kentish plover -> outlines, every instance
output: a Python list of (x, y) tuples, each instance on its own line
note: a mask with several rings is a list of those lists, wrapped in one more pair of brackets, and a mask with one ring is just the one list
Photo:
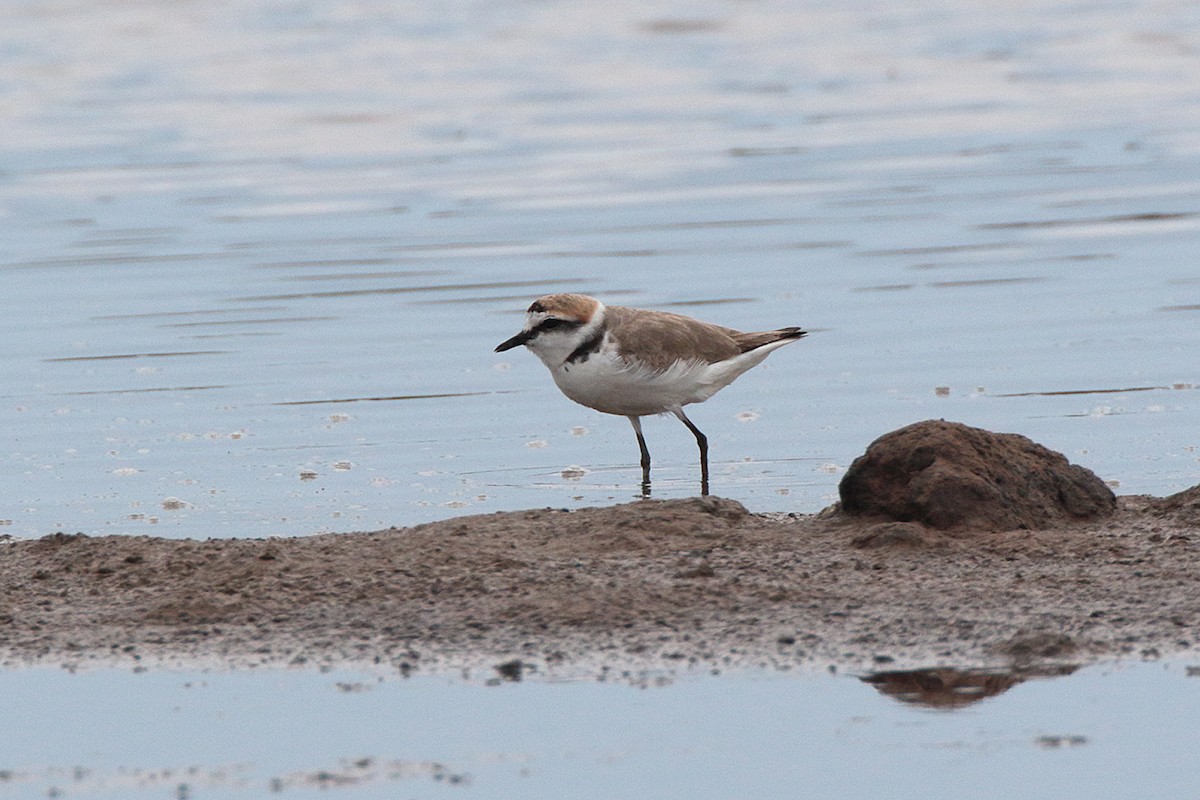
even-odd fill
[(672, 413), (694, 434), (700, 451), (701, 494), (708, 494), (709, 481), (706, 436), (684, 415), (683, 406), (704, 401), (779, 348), (806, 335), (806, 331), (794, 326), (763, 332), (742, 332), (671, 313), (606, 305), (591, 297), (578, 294), (550, 294), (531, 303), (522, 331), (494, 348), (499, 353), (524, 344), (544, 362), (560, 390), (570, 399), (598, 411), (628, 417), (635, 431), (641, 455), (643, 494), (650, 494), (650, 458), (639, 419), (646, 415)]

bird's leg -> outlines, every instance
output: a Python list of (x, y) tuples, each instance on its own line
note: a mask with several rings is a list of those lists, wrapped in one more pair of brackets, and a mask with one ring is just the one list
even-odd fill
[(708, 446), (706, 436), (689, 420), (680, 408), (673, 411), (679, 420), (683, 422), (694, 435), (700, 452), (701, 480), (701, 495), (706, 497), (709, 493)]
[(639, 416), (629, 416), (628, 418), (633, 426), (637, 439), (640, 450), (642, 473), (642, 496), (648, 498), (651, 492), (650, 483), (650, 467), (651, 461), (649, 452), (645, 442)]

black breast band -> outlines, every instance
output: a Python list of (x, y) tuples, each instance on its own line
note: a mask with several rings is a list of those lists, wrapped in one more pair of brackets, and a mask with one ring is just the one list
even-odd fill
[(587, 361), (589, 357), (600, 349), (603, 341), (605, 330), (604, 326), (601, 326), (585, 340), (565, 359), (564, 364), (579, 363)]

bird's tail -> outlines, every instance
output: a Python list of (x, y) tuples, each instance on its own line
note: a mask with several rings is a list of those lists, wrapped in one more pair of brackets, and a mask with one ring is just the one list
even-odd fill
[(771, 331), (739, 333), (734, 336), (743, 353), (750, 351), (769, 344), (799, 339), (807, 335), (807, 331), (797, 327), (787, 327)]

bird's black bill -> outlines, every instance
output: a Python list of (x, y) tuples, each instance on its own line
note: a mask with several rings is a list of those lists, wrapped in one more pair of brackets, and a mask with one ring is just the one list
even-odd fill
[(529, 331), (522, 331), (499, 345), (495, 348), (494, 352), (503, 352), (522, 345), (526, 344), (529, 339), (533, 337), (533, 332)]

